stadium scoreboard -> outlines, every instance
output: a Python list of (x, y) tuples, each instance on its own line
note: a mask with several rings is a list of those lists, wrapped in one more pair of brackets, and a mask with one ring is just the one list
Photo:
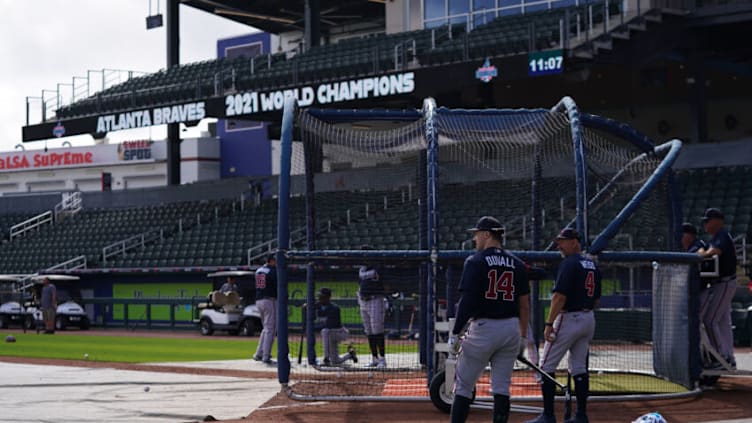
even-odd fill
[(532, 77), (544, 75), (559, 74), (563, 72), (563, 65), (564, 63), (562, 50), (553, 50), (547, 51), (530, 52), (528, 55), (528, 75)]

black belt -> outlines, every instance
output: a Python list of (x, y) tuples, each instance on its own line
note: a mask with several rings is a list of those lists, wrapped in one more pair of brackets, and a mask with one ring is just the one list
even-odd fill
[(592, 309), (582, 308), (578, 309), (566, 310), (562, 310), (562, 312), (566, 313), (579, 312), (587, 312), (592, 311)]
[(483, 319), (500, 320), (513, 318), (517, 318), (520, 316), (513, 315), (511, 316), (500, 316), (496, 317), (482, 316), (476, 316), (475, 319)]

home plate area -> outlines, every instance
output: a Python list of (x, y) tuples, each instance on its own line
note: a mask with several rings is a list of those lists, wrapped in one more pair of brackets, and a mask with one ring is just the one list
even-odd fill
[[(387, 380), (381, 393), (382, 396), (403, 396), (416, 397), (421, 396), (428, 397), (429, 393), (425, 378), (416, 377), (414, 378), (391, 378)], [(540, 386), (535, 380), (531, 374), (522, 376), (513, 376), (510, 391), (512, 397), (521, 396), (534, 396), (540, 394)], [(479, 379), (476, 385), (476, 395), (479, 397), (491, 396), (490, 389), (490, 375), (484, 374)]]

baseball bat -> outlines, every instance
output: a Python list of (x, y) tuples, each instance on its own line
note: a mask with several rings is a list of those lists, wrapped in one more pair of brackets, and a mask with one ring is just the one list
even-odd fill
[[(302, 321), (303, 319), (303, 323), (299, 343), (298, 358), (297, 360), (298, 364), (302, 364), (303, 346), (304, 337), (306, 333), (306, 325), (307, 327), (306, 320), (305, 316), (304, 314)], [(303, 313), (307, 312), (305, 311), (307, 310), (303, 309)]]
[(565, 421), (570, 419), (572, 411), (571, 396), (571, 381), (572, 375), (568, 370), (567, 375), (567, 387), (564, 391), (565, 397), (565, 413), (564, 417)]
[(414, 321), (415, 313), (415, 307), (413, 307), (412, 313), (410, 319), (407, 331), (407, 336), (406, 334), (405, 338), (410, 339), (412, 334), (412, 330)]
[(521, 355), (517, 357), (517, 360), (528, 366), (537, 372), (543, 377), (547, 379), (556, 385), (565, 392), (565, 399), (568, 394), (568, 390), (566, 386), (557, 380), (537, 365), (536, 365), (531, 362), (526, 358)]

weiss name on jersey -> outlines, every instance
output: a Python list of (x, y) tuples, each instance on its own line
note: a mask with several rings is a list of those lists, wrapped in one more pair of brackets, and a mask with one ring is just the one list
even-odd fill
[(580, 263), (582, 267), (586, 269), (595, 270), (596, 268), (594, 262), (587, 260), (581, 260)]

